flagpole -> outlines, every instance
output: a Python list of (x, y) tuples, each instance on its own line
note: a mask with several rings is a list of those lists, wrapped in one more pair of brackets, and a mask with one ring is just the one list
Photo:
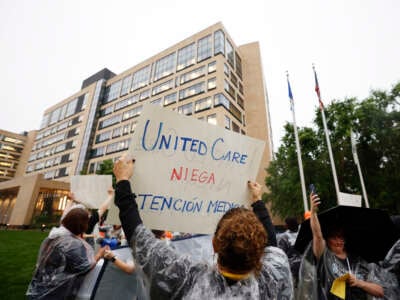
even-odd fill
[(302, 162), (301, 151), (298, 134), (296, 122), (294, 106), (294, 102), (289, 81), (289, 75), (286, 71), (287, 79), (289, 96), (291, 107), (293, 118), (293, 127), (294, 129), (296, 146), (297, 154), (301, 184), (303, 200), (304, 210), (305, 212), (309, 210), (306, 192), (304, 176), (303, 166)]
[(315, 67), (313, 64), (313, 68), (315, 79), (315, 85), (316, 83), (315, 89), (316, 93), (317, 93), (320, 106), (321, 115), (322, 117), (322, 121), (326, 138), (326, 140), (332, 171), (334, 182), (337, 198), (337, 203), (339, 206), (339, 196), (340, 191), (338, 183), (335, 165), (330, 141), (329, 134), (326, 122), (326, 118), (325, 116), (323, 103), (321, 99), (320, 91), (316, 72)]
[(365, 187), (361, 169), (360, 163), (359, 161), (356, 146), (355, 135), (352, 130), (351, 133), (351, 141), (353, 157), (355, 164), (356, 164), (359, 175), (362, 191), (366, 207), (369, 208), (369, 203)]

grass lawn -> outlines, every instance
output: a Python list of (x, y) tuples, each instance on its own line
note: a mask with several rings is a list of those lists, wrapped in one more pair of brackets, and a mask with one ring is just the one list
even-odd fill
[(21, 231), (13, 230), (0, 230), (0, 295), (0, 299), (26, 299), (25, 293), (32, 276), (34, 269), (39, 248), (42, 241), (48, 235), (48, 231), (44, 232), (37, 230), (25, 230)]

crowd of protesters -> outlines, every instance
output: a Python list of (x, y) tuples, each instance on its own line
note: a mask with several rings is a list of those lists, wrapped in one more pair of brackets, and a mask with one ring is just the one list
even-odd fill
[[(93, 242), (98, 234), (93, 234), (96, 224), (102, 223), (102, 218), (114, 197), (114, 190), (109, 189), (109, 196), (99, 209), (90, 213), (82, 204), (72, 204), (65, 209), (60, 226), (52, 229), (41, 245), (35, 270), (27, 292), (28, 299), (74, 299), (86, 275), (101, 258), (107, 260), (124, 272), (130, 274), (139, 269), (146, 278), (148, 295), (152, 299), (315, 299), (330, 300), (343, 299), (331, 292), (335, 279), (345, 275), (345, 299), (399, 299), (400, 289), (400, 241), (396, 242), (383, 261), (375, 263), (368, 263), (356, 253), (349, 253), (346, 248), (346, 239), (342, 228), (338, 226), (327, 229), (325, 236), (319, 222), (317, 210), (320, 202), (317, 194), (310, 194), (310, 211), (308, 215), (313, 239), (303, 255), (294, 248), (299, 229), (298, 218), (288, 217), (285, 221), (287, 231), (277, 236), (269, 213), (261, 198), (261, 185), (255, 182), (248, 181), (249, 196), (248, 207), (233, 208), (223, 215), (216, 226), (212, 241), (212, 245), (216, 258), (215, 264), (194, 261), (188, 256), (180, 256), (171, 244), (164, 241), (171, 238), (170, 233), (163, 231), (152, 231), (143, 224), (135, 198), (129, 181), (133, 174), (134, 161), (125, 154), (114, 164), (114, 174), (116, 178), (115, 203), (119, 210), (119, 216), (122, 226), (112, 226), (107, 229), (104, 238), (113, 237), (120, 241), (125, 240), (132, 250), (133, 257), (131, 261), (124, 261), (118, 258), (108, 244), (101, 244), (96, 246)], [(71, 200), (77, 201), (72, 194)]]

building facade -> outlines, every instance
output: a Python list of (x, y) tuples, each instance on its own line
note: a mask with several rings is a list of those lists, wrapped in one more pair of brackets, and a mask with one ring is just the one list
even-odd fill
[(116, 160), (127, 150), (139, 116), (145, 103), (152, 103), (204, 121), (246, 135), (266, 141), (266, 146), (257, 179), (260, 183), (264, 182), (266, 174), (265, 169), (272, 158), (272, 142), (267, 94), (263, 75), (260, 48), (258, 42), (237, 46), (220, 22), (198, 33), (149, 58), (135, 66), (117, 75), (105, 69), (84, 80), (80, 91), (46, 110), (25, 166), (25, 176), (43, 174), (44, 179), (69, 182), (69, 176), (84, 173), (94, 174), (104, 160)]

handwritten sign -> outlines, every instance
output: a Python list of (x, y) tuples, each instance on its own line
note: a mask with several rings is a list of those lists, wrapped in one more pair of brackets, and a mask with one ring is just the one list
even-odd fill
[(196, 233), (213, 233), (217, 222), (223, 214), (231, 208), (248, 204), (249, 193), (247, 185), (247, 180), (255, 180), (265, 145), (264, 141), (257, 140), (196, 119), (192, 117), (180, 115), (172, 111), (148, 104), (144, 108), (137, 126), (133, 135), (129, 151), (136, 159), (134, 174), (131, 180), (132, 187), (137, 196), (136, 200), (145, 225), (153, 229), (160, 229)]
[(87, 207), (92, 209), (99, 208), (102, 203), (107, 199), (108, 195), (107, 191), (112, 185), (112, 175), (77, 175), (71, 177), (71, 191), (74, 195), (76, 199)]

